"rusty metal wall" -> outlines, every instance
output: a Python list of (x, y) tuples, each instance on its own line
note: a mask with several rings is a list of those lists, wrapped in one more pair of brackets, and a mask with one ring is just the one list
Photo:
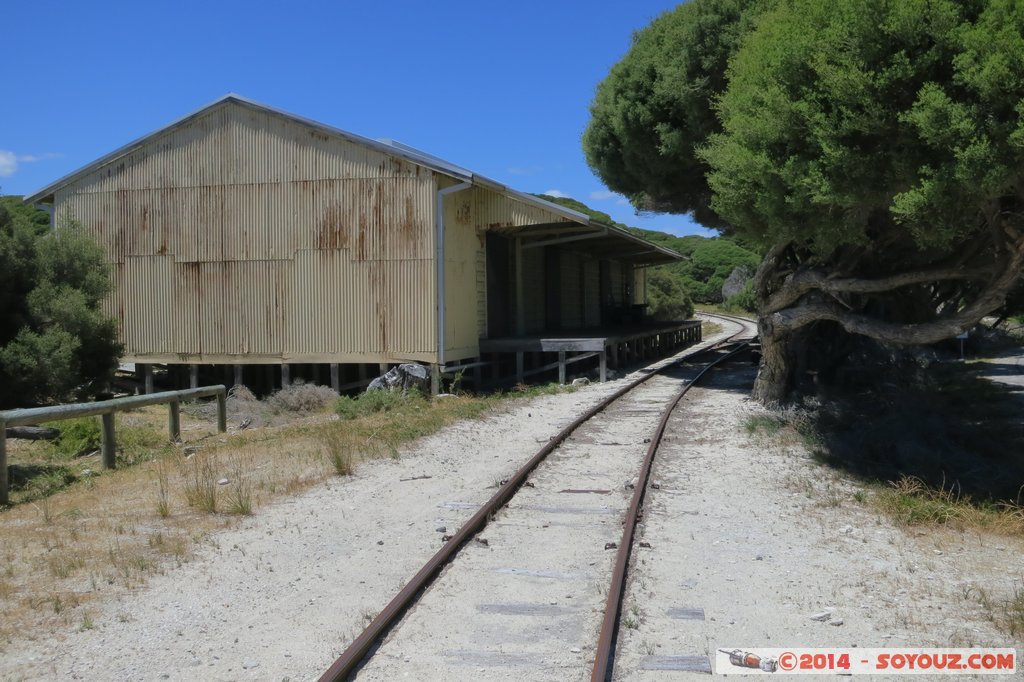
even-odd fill
[(168, 132), (58, 191), (54, 201), (58, 220), (72, 215), (96, 235), (114, 265), (115, 293), (106, 305), (119, 317), (127, 360), (218, 362), (243, 361), (371, 362), (404, 359), (430, 361), (436, 357), (436, 317), (433, 268), (435, 175), (422, 167), (321, 132), (296, 121), (229, 102)]

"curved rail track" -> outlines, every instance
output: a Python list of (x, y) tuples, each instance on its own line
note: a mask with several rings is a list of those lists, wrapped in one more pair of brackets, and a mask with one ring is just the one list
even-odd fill
[[(462, 526), (398, 593), (320, 678), (320, 682), (335, 682), (353, 677), (375, 652), (387, 635), (434, 582), (440, 574), (471, 541), (488, 544), (478, 535), (501, 509), (510, 510), (509, 503), (524, 487), (535, 487), (527, 480), (532, 476), (539, 477), (538, 468), (552, 453), (568, 444), (581, 427), (614, 407), (624, 415), (639, 415), (632, 421), (641, 421), (643, 415), (658, 415), (657, 425), (641, 442), (649, 444), (638, 471), (625, 457), (604, 457), (600, 462), (607, 470), (586, 473), (591, 480), (609, 481), (625, 475), (633, 491), (624, 515), (621, 537), (615, 542), (604, 543), (605, 549), (617, 549), (610, 577), (606, 582), (607, 592), (591, 676), (594, 681), (610, 679), (623, 594), (636, 525), (639, 520), (652, 464), (672, 411), (688, 390), (715, 366), (748, 349), (757, 329), (749, 319), (715, 313), (709, 316), (740, 328), (713, 344), (678, 356), (626, 384), (578, 417), (543, 446), (506, 481), (501, 482), (496, 493)], [(552, 506), (521, 504), (516, 508), (527, 515), (527, 521), (518, 520), (518, 525), (547, 529), (552, 522), (529, 520), (529, 509), (545, 513), (566, 510)], [(549, 472), (544, 473), (546, 488), (553, 489), (577, 479), (579, 471), (567, 477)], [(499, 613), (515, 613), (543, 607), (520, 604), (491, 604), (485, 606)], [(607, 495), (612, 492), (608, 489), (575, 489), (568, 487), (556, 492)], [(678, 371), (684, 362), (689, 365), (687, 377), (665, 378), (669, 372)], [(583, 508), (570, 512), (585, 513), (597, 510), (606, 515), (613, 513), (609, 508)], [(579, 533), (579, 527), (589, 525), (577, 521), (558, 525), (575, 526), (568, 532)], [(507, 551), (516, 556), (518, 542), (509, 541)], [(660, 377), (663, 383), (649, 388), (643, 387), (656, 377)], [(515, 569), (500, 568), (496, 570), (515, 573)], [(663, 395), (672, 388), (672, 395), (666, 400)], [(699, 366), (694, 366), (696, 359), (704, 357)], [(619, 446), (623, 443), (613, 442), (602, 445)], [(657, 404), (660, 409), (652, 410), (648, 406)], [(530, 545), (531, 539), (519, 540)]]

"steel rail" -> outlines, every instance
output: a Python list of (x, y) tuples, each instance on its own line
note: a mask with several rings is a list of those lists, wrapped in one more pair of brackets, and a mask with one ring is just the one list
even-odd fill
[(619, 543), (603, 620), (599, 636), (594, 666), (591, 677), (591, 682), (604, 682), (609, 679), (613, 668), (613, 659), (619, 620), (634, 537), (655, 455), (673, 411), (685, 394), (711, 369), (736, 355), (749, 349), (750, 341), (745, 341), (733, 350), (709, 363), (684, 385), (664, 409), (643, 461), (624, 524), (622, 537)]
[(717, 350), (746, 330), (741, 329), (716, 344), (682, 357), (630, 383), (609, 395), (561, 430), (502, 485), (498, 490), (426, 563), (320, 677), (318, 682), (339, 682), (346, 679), (355, 672), (372, 648), (379, 642), (441, 570), (471, 538), (485, 527), (490, 516), (504, 505), (519, 489), (533, 470), (581, 425), (605, 409), (619, 398), (665, 370), (692, 358)]

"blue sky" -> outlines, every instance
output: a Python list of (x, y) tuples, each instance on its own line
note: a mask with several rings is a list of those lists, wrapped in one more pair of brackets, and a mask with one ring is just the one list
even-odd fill
[(671, 0), (475, 2), (354, 1), (293, 3), (229, 2), (61, 2), (16, 0), (5, 7), (4, 60), (8, 99), (0, 109), (0, 192), (24, 195), (230, 92), (371, 138), (393, 138), (526, 192), (555, 191), (580, 200), (627, 224), (679, 234), (713, 234), (683, 216), (637, 216), (623, 198), (611, 194), (585, 164), (580, 144), (595, 86), (629, 48), (632, 33), (677, 4)]

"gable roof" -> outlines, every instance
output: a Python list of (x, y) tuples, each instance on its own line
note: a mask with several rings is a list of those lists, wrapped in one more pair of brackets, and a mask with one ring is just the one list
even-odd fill
[(238, 105), (280, 117), (330, 136), (338, 137), (350, 142), (367, 147), (384, 154), (403, 159), (448, 177), (496, 192), (514, 200), (543, 209), (575, 223), (600, 228), (606, 235), (610, 233), (636, 243), (649, 246), (653, 262), (668, 262), (685, 258), (674, 251), (654, 244), (620, 228), (595, 221), (585, 214), (523, 192), (422, 151), (393, 140), (374, 140), (263, 104), (234, 93), (228, 93), (207, 105), (131, 142), (62, 177), (23, 199), (26, 204), (52, 202), (57, 191), (99, 168), (135, 151), (159, 136), (182, 127), (213, 110), (223, 106)]

